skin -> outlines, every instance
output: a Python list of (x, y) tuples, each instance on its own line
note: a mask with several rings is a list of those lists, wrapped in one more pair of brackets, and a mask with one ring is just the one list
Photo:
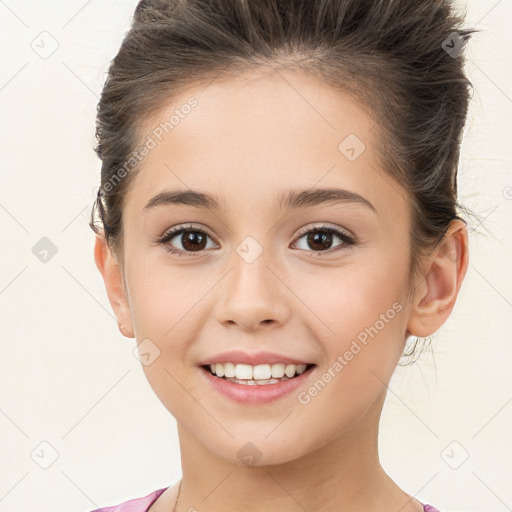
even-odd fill
[[(94, 256), (123, 335), (153, 342), (161, 355), (143, 369), (157, 396), (178, 422), (183, 476), (177, 512), (183, 512), (192, 507), (202, 511), (338, 511), (421, 512), (421, 503), (401, 490), (383, 470), (378, 457), (378, 425), (389, 381), (410, 335), (425, 337), (440, 329), (452, 311), (469, 262), (466, 225), (458, 220), (451, 222), (443, 243), (423, 261), (423, 273), (413, 285), (414, 295), (407, 303), (408, 291), (410, 205), (406, 191), (382, 171), (376, 151), (376, 120), (353, 98), (296, 71), (273, 73), (248, 73), (187, 89), (144, 124), (145, 137), (192, 95), (199, 104), (146, 156), (124, 203), (123, 263), (98, 236)], [(211, 389), (201, 377), (198, 361), (228, 349), (275, 351), (318, 365), (301, 389), (267, 405), (239, 404)], [(278, 208), (274, 199), (279, 192), (328, 187), (343, 188), (360, 194), (374, 205), (377, 214), (359, 203), (336, 203), (285, 211)], [(298, 402), (297, 393), (308, 389), (348, 348), (364, 329), (373, 324), (397, 302), (403, 307), (306, 406)], [(187, 205), (163, 205), (142, 213), (149, 200), (164, 189), (197, 190), (224, 198), (225, 211), (214, 212)], [(189, 248), (190, 257), (173, 255), (155, 241), (173, 226), (192, 222), (195, 228), (206, 228), (215, 235), (201, 251), (194, 253), (179, 234), (170, 243), (177, 249)], [(349, 248), (335, 235), (325, 249), (340, 249), (325, 255), (297, 230), (325, 223), (353, 235), (358, 242)], [(352, 133), (365, 143), (366, 150), (352, 163), (338, 149), (339, 143)], [(250, 235), (262, 246), (263, 253), (250, 265), (236, 253), (237, 246)], [(253, 467), (242, 464), (236, 454), (249, 441), (262, 453)], [(151, 512), (172, 511), (177, 489), (171, 487), (150, 507)]]

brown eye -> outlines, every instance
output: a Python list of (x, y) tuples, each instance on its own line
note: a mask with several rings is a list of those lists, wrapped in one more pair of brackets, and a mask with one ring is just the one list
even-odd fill
[(190, 251), (197, 251), (206, 248), (207, 235), (203, 233), (196, 231), (186, 231), (181, 234), (180, 241), (185, 250)]
[(177, 226), (165, 234), (158, 242), (166, 248), (169, 252), (177, 254), (181, 256), (183, 254), (192, 256), (195, 253), (199, 253), (210, 247), (208, 247), (208, 238), (212, 238), (210, 234), (203, 229), (192, 227)]
[[(337, 229), (325, 226), (318, 226), (303, 232), (298, 240), (305, 239), (305, 245), (299, 248), (306, 250), (312, 249), (314, 253), (331, 253), (341, 249), (355, 245), (355, 240), (347, 234)], [(336, 238), (342, 240), (343, 243), (332, 249), (333, 242)]]

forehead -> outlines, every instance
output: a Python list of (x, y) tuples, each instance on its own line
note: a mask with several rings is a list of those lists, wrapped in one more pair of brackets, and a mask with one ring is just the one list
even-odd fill
[(266, 73), (250, 73), (192, 86), (176, 95), (155, 115), (143, 123), (142, 140), (152, 139), (155, 145), (141, 161), (141, 169), (128, 193), (126, 204), (140, 213), (149, 200), (164, 189), (201, 190), (219, 198), (227, 211), (258, 206), (266, 210), (278, 204), (277, 199), (291, 189), (325, 188), (332, 187), (350, 190), (367, 198), (381, 214), (402, 217), (407, 209), (407, 194), (383, 172), (376, 149), (378, 122), (360, 103), (347, 93), (337, 90), (301, 72), (280, 70)]

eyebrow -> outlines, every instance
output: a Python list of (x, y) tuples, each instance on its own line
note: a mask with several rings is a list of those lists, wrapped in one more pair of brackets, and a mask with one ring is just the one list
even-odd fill
[[(377, 210), (369, 201), (360, 195), (354, 192), (342, 189), (334, 188), (324, 188), (320, 189), (298, 190), (292, 190), (282, 193), (277, 196), (277, 204), (282, 209), (294, 209), (312, 207), (323, 204), (334, 203), (358, 203), (368, 208), (377, 215)], [(208, 194), (192, 190), (183, 191), (177, 190), (165, 190), (152, 198), (143, 209), (143, 212), (164, 205), (187, 205), (216, 212), (222, 211), (221, 203), (217, 198)], [(221, 202), (225, 204), (225, 200)]]

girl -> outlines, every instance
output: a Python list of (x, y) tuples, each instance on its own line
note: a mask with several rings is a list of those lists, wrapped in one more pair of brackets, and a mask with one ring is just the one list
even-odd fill
[(470, 84), (464, 73), (463, 48), (474, 30), (462, 29), (463, 18), (446, 0), (148, 0), (138, 3), (131, 28), (112, 63), (98, 108), (97, 152), (102, 161), (101, 184), (90, 224), (96, 233), (95, 258), (121, 331), (126, 337), (135, 338), (146, 378), (163, 404), (177, 420), (183, 476), (176, 484), (103, 511), (266, 511), (406, 512), (437, 511), (403, 491), (380, 466), (378, 451), (379, 420), (390, 380), (410, 337), (427, 337), (440, 328), (450, 315), (468, 266), (468, 233), (465, 220), (457, 215), (457, 169), (461, 135), (466, 119)]

